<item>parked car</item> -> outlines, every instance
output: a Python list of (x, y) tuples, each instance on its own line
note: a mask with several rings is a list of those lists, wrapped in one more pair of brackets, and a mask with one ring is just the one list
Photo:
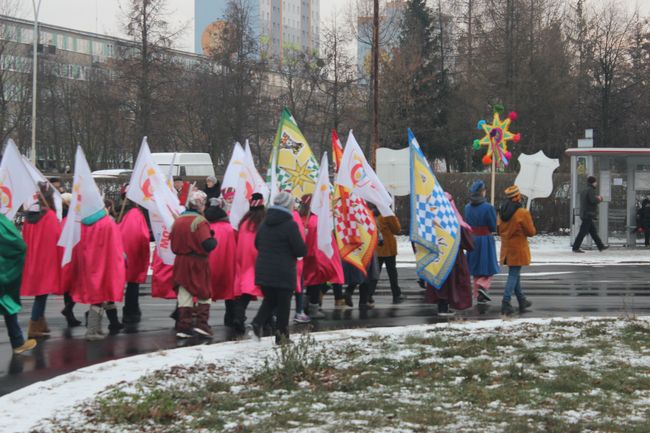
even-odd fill
[(152, 153), (153, 160), (160, 166), (163, 173), (170, 173), (170, 167), (172, 176), (199, 176), (201, 177), (214, 176), (215, 172), (210, 154), (206, 153)]

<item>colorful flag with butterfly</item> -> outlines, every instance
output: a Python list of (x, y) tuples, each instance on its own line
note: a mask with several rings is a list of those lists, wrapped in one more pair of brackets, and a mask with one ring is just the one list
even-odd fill
[(455, 212), (421, 150), (419, 145), (410, 128), (409, 133), (411, 188), (411, 214), (410, 237), (415, 246), (416, 254), (416, 271), (418, 276), (439, 290), (447, 278), (455, 263), (459, 250), (461, 238), (460, 226)]
[(285, 108), (282, 113), (271, 154), (269, 179), (272, 186), (271, 197), (278, 191), (289, 191), (295, 197), (299, 199), (305, 194), (313, 194), (318, 177), (319, 165), (308, 143), (290, 112)]
[[(368, 208), (364, 200), (353, 194), (346, 187), (336, 184), (334, 190), (335, 216), (335, 229), (337, 244), (342, 259), (354, 266), (365, 274), (377, 245), (378, 236), (376, 223), (373, 214)], [(336, 130), (332, 130), (332, 139), (333, 157), (337, 173), (343, 156), (343, 149)]]

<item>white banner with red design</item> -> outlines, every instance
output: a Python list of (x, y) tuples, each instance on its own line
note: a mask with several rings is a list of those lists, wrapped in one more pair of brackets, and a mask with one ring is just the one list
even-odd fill
[(27, 168), (22, 161), (22, 157), (16, 145), (13, 140), (9, 139), (5, 148), (2, 160), (0, 164), (0, 213), (4, 214), (10, 220), (14, 218), (18, 210), (25, 203), (30, 202), (38, 190)]
[(392, 201), (391, 197), (367, 161), (352, 132), (350, 131), (341, 161), (336, 182), (340, 185), (345, 187), (363, 199), (376, 205), (380, 212), (384, 216), (390, 216), (395, 215), (391, 209)]

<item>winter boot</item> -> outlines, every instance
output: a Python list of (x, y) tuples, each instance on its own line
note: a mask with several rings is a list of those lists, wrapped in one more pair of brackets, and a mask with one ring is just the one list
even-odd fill
[(28, 327), (27, 334), (29, 339), (43, 337), (44, 335), (40, 329), (40, 324), (38, 321), (34, 321), (30, 319), (28, 323)]
[(88, 319), (87, 330), (85, 335), (85, 339), (89, 341), (93, 341), (100, 340), (104, 339), (106, 335), (102, 331), (102, 326), (101, 324), (103, 316), (103, 308), (99, 306), (92, 305), (89, 310), (88, 315)]
[(124, 328), (124, 325), (119, 321), (117, 309), (114, 304), (111, 304), (106, 307), (106, 315), (109, 321), (109, 325), (108, 327), (110, 335), (114, 335)]
[(324, 313), (320, 310), (319, 304), (314, 304), (310, 303), (308, 307), (308, 313), (307, 311), (308, 316), (312, 319), (323, 319), (326, 317)]
[(354, 293), (354, 287), (350, 286), (348, 286), (345, 291), (344, 298), (345, 302), (348, 307), (353, 308), (353, 302), (352, 297)]
[(438, 316), (443, 317), (450, 317), (455, 315), (455, 313), (449, 310), (449, 303), (445, 301), (439, 301), (438, 304)]
[(224, 322), (224, 326), (229, 327), (235, 327), (236, 305), (235, 307), (236, 300), (225, 300), (225, 309)]
[(519, 310), (520, 314), (526, 312), (528, 308), (532, 306), (532, 302), (528, 300), (524, 297), (520, 297), (522, 298), (518, 298)]
[(138, 307), (138, 309), (134, 311), (132, 310), (128, 310), (126, 306), (122, 308), (123, 314), (123, 318), (122, 322), (125, 324), (132, 324), (139, 323), (141, 320), (141, 312)]
[(48, 335), (52, 332), (51, 331), (46, 320), (44, 316), (39, 319), (39, 320), (41, 327), (42, 332), (46, 335)]
[(73, 308), (75, 304), (74, 302), (67, 303), (67, 301), (64, 308), (61, 312), (61, 314), (65, 317), (67, 324), (68, 327), (77, 327), (81, 325), (81, 321), (80, 321), (74, 316), (73, 309)]
[(192, 328), (192, 307), (178, 307), (177, 309), (176, 332), (176, 336), (183, 339), (192, 337), (193, 333)]
[(210, 311), (210, 304), (206, 303), (199, 303), (197, 307), (195, 307), (196, 315), (197, 319), (196, 324), (193, 329), (196, 333), (204, 337), (211, 338), (213, 334), (212, 330), (208, 323), (209, 319)]
[(27, 351), (31, 350), (35, 348), (37, 344), (36, 340), (32, 339), (27, 339), (21, 346), (14, 348), (13, 349), (13, 353), (16, 354), (21, 354)]
[(335, 309), (338, 310), (346, 310), (348, 307), (345, 299), (336, 299), (335, 302)]
[(511, 302), (502, 302), (501, 310), (501, 314), (507, 316), (511, 316), (514, 312), (514, 310), (510, 303)]

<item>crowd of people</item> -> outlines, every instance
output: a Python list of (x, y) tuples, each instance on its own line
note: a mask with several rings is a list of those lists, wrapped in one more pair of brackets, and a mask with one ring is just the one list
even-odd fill
[[(176, 258), (173, 266), (164, 267), (155, 253), (150, 257), (152, 237), (146, 211), (128, 200), (123, 188), (119, 211), (111, 215), (107, 206), (83, 218), (81, 237), (69, 265), (61, 267), (62, 250), (57, 244), (63, 226), (54, 213), (53, 188), (62, 188), (54, 182), (40, 183), (39, 202), (25, 211), (21, 234), (12, 221), (0, 215), (0, 259), (4, 267), (0, 277), (0, 309), (3, 313), (14, 352), (21, 353), (34, 348), (37, 339), (51, 333), (45, 315), (48, 295), (64, 295), (65, 303), (62, 312), (71, 328), (82, 325), (73, 312), (76, 302), (91, 306), (85, 315), (86, 337), (90, 341), (106, 338), (101, 319), (107, 316), (109, 333), (119, 332), (126, 323), (137, 323), (144, 319), (139, 305), (140, 285), (147, 280), (149, 269), (153, 267), (152, 295), (176, 299), (176, 308), (172, 314), (177, 338), (211, 337), (210, 314), (212, 302), (224, 300), (225, 304), (224, 325), (259, 338), (266, 332), (274, 334), (277, 343), (288, 341), (292, 299), (295, 303), (294, 322), (303, 323), (324, 318), (322, 310), (323, 296), (331, 289), (336, 309), (352, 308), (354, 291), (359, 288), (358, 309), (374, 309), (374, 294), (382, 267), (387, 267), (393, 304), (400, 304), (406, 299), (400, 288), (397, 267), (397, 236), (402, 231), (397, 216), (384, 217), (369, 203), (377, 222), (379, 240), (368, 269), (358, 269), (340, 258), (334, 232), (332, 238), (333, 255), (329, 258), (318, 246), (317, 234), (318, 218), (311, 210), (311, 194), (297, 200), (287, 192), (277, 194), (268, 208), (263, 196), (257, 192), (250, 195), (250, 208), (235, 231), (229, 220), (229, 191), (220, 192), (217, 179), (210, 177), (205, 190), (190, 188), (180, 179), (174, 184), (186, 210), (174, 222), (168, 238)], [(500, 272), (500, 264), (508, 267), (508, 275), (501, 305), (502, 314), (513, 315), (512, 296), (516, 296), (519, 312), (525, 312), (531, 305), (522, 288), (520, 270), (531, 262), (528, 238), (536, 234), (531, 215), (521, 204), (521, 195), (516, 185), (504, 190), (505, 199), (497, 209), (486, 200), (486, 185), (478, 179), (470, 187), (470, 200), (461, 216), (452, 197), (448, 196), (460, 224), (461, 242), (455, 265), (442, 287), (438, 290), (421, 280), (426, 292), (425, 301), (437, 304), (439, 316), (453, 315), (454, 311), (489, 303), (493, 276)], [(18, 324), (17, 314), (20, 309), (20, 296), (34, 297), (26, 341)], [(247, 326), (248, 306), (255, 299), (262, 300), (257, 314)], [(62, 196), (65, 219), (71, 196), (65, 192)], [(501, 237), (501, 252), (497, 258), (495, 233)], [(123, 300), (122, 319), (116, 305)], [(160, 290), (161, 281), (169, 285)]]

